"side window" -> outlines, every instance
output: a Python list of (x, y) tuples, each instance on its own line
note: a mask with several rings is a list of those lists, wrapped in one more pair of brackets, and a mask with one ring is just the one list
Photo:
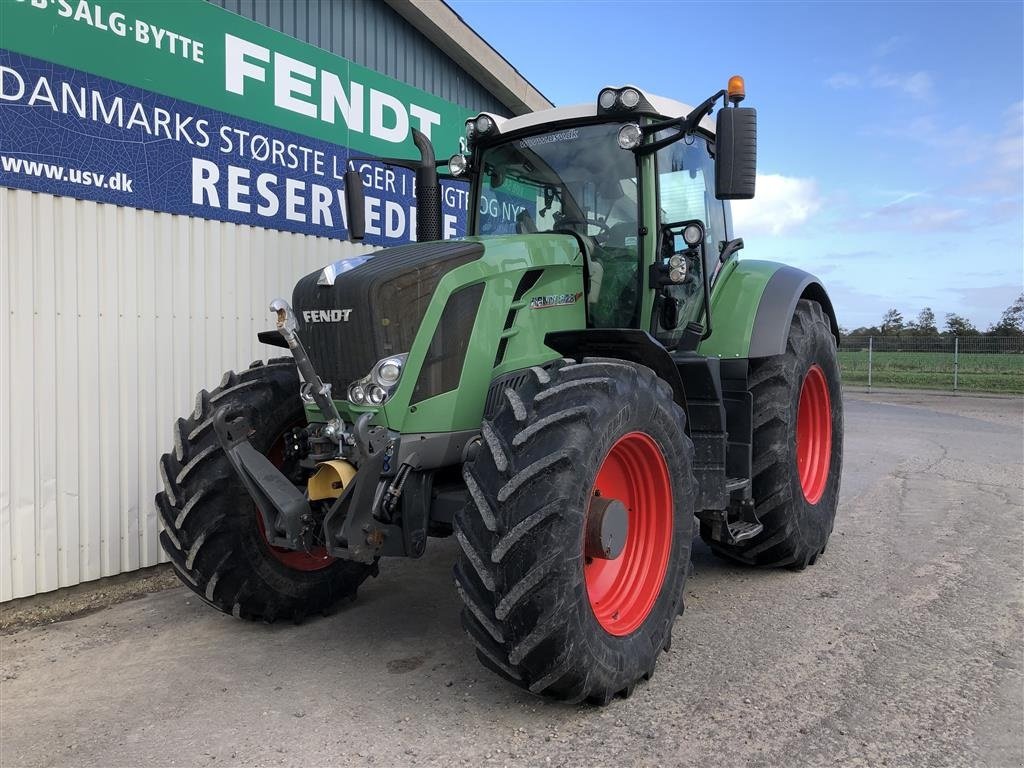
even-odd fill
[[(657, 152), (659, 207), (659, 228), (675, 223), (696, 219), (704, 223), (706, 231), (705, 250), (706, 264), (688, 263), (687, 276), (682, 283), (665, 287), (658, 297), (652, 321), (652, 333), (670, 349), (677, 343), (687, 322), (700, 321), (703, 304), (703, 273), (713, 274), (719, 254), (720, 243), (726, 239), (725, 206), (714, 196), (714, 162), (704, 138), (691, 137), (671, 144)], [(661, 239), (660, 257), (667, 260), (675, 253), (685, 250), (680, 237)]]
[(693, 136), (692, 140), (681, 140), (658, 151), (659, 197), (661, 224), (694, 219), (703, 220), (707, 230), (706, 252), (710, 260), (717, 259), (720, 243), (726, 239), (724, 205), (714, 196), (714, 162), (705, 139)]

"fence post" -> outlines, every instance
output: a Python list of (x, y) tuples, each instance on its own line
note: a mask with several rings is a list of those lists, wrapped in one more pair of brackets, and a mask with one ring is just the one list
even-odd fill
[(873, 337), (869, 337), (869, 349), (867, 383), (867, 390), (870, 394), (872, 383), (872, 371), (873, 349)]
[(954, 365), (953, 390), (955, 393), (958, 389), (958, 354), (959, 340), (958, 336), (954, 336)]

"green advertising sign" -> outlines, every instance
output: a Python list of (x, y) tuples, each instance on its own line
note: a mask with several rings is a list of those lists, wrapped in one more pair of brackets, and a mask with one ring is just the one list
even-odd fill
[(409, 129), (419, 128), (431, 138), (441, 157), (456, 151), (468, 110), (200, 0), (149, 2), (126, 0), (0, 0), (0, 48), (106, 77), (133, 86), (379, 156), (415, 156)]

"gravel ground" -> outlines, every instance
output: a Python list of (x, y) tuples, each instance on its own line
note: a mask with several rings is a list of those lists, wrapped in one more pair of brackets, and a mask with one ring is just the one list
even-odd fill
[(434, 540), (421, 562), (388, 562), (355, 604), (300, 626), (247, 624), (216, 613), (179, 587), (60, 622), (0, 636), (0, 765), (14, 766), (261, 765), (717, 765), (1024, 766), (1024, 567), (1024, 400), (933, 395), (848, 393), (846, 456), (839, 514), (828, 552), (804, 573), (747, 570), (720, 562), (697, 542), (685, 617), (676, 624), (673, 650), (661, 658), (655, 677), (628, 699), (600, 709), (540, 701), (496, 679), (478, 665), (461, 630), (450, 570), (457, 544)]

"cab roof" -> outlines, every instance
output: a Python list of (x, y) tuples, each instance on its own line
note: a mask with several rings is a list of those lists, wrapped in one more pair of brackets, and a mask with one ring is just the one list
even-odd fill
[[(506, 118), (489, 113), (485, 113), (493, 119), (500, 135), (559, 122), (576, 120), (603, 115), (607, 115), (627, 117), (632, 114), (641, 115), (656, 114), (665, 118), (678, 118), (687, 116), (693, 109), (691, 105), (671, 99), (651, 94), (635, 86), (607, 86), (614, 90), (633, 88), (641, 93), (652, 109), (639, 109), (633, 112), (629, 111), (606, 112), (599, 109), (596, 94), (594, 102), (540, 110), (510, 118)], [(713, 137), (715, 133), (715, 122), (709, 117), (704, 117), (699, 124), (701, 129)]]

